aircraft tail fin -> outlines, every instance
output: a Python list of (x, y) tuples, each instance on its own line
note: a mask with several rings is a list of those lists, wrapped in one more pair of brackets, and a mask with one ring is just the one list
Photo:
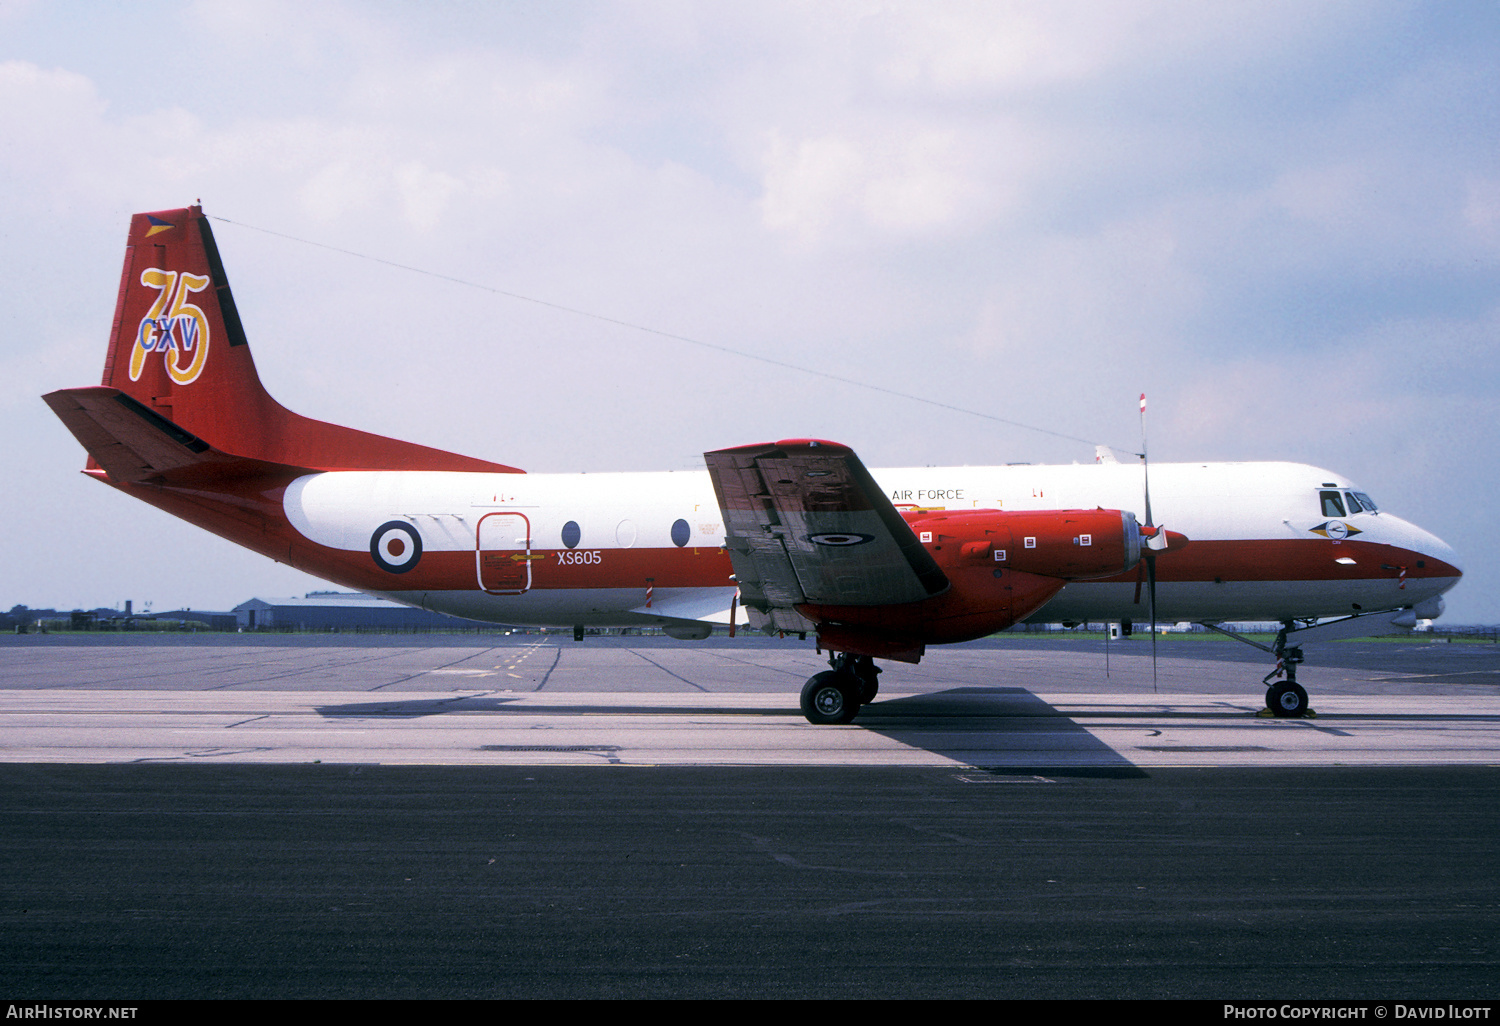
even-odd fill
[[(152, 415), (177, 431), (207, 443), (227, 456), (313, 470), (413, 470), (519, 472), (514, 468), (303, 417), (278, 404), (262, 387), (209, 223), (199, 206), (133, 216), (102, 385), (118, 394), (106, 400), (144, 425)], [(101, 429), (75, 408), (71, 421), (51, 398), (85, 391), (75, 389), (46, 398), (76, 435)], [(114, 478), (115, 474), (85, 440), (98, 463)], [(132, 464), (110, 460), (123, 473)]]

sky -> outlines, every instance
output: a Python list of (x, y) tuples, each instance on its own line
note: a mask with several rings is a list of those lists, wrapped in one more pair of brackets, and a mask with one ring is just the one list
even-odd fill
[(692, 470), (707, 449), (791, 437), (826, 437), (854, 446), (869, 467), (1092, 461), (1094, 441), (1132, 453), (1141, 441), (1136, 397), (1148, 392), (1152, 461), (1289, 460), (1329, 468), (1456, 547), (1466, 579), (1447, 596), (1449, 623), (1500, 623), (1500, 533), (1495, 482), (1500, 361), (1500, 7), (1462, 2), (859, 2), (240, 3), (0, 3), (0, 432), (6, 531), (0, 606), (227, 609), (251, 597), (299, 594), (328, 585), (222, 541), (81, 476), (84, 452), (38, 396), (99, 381), (131, 213), (201, 204), (210, 216), (264, 383), (296, 412), (535, 471)]

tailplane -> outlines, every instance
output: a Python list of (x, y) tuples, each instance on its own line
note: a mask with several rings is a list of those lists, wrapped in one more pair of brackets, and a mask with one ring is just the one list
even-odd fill
[(514, 468), (303, 417), (276, 403), (260, 382), (210, 226), (200, 207), (134, 215), (101, 387), (63, 390), (44, 397), (105, 472), (116, 481), (154, 478), (182, 463), (252, 463), (310, 470), (417, 470), (520, 473)]

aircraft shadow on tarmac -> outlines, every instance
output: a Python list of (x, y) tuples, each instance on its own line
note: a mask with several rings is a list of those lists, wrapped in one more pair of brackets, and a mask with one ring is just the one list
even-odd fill
[[(1068, 716), (1024, 688), (967, 686), (872, 703), (862, 710), (856, 724), (902, 744), (976, 766), (1002, 763), (1005, 774), (1036, 772), (1118, 776), (1144, 776), (1148, 775)], [(1035, 760), (1025, 768), (1011, 764), (1017, 753), (1028, 753)]]
[[(1079, 773), (1142, 776), (1147, 775), (1072, 719), (1024, 688), (965, 686), (937, 692), (876, 701), (864, 707), (854, 725), (909, 747), (918, 748), (974, 766), (1005, 762), (1007, 773), (1028, 772), (1033, 768), (1055, 774), (1072, 764)], [(412, 718), (459, 713), (537, 716), (601, 715), (710, 716), (736, 717), (801, 715), (795, 706), (768, 703), (763, 709), (688, 703), (678, 705), (638, 704), (621, 694), (619, 702), (582, 704), (517, 703), (528, 695), (478, 695), (470, 697), (363, 702), (316, 707), (319, 714), (331, 718)], [(1021, 751), (1034, 756), (1034, 763), (1026, 770), (1009, 763)], [(826, 730), (831, 728), (807, 726), (798, 729)]]

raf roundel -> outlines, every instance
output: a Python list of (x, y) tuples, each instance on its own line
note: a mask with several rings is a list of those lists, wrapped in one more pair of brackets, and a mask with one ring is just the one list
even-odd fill
[(848, 532), (833, 532), (809, 535), (809, 540), (816, 544), (824, 546), (843, 547), (863, 544), (874, 540), (873, 536), (868, 534)]
[(422, 553), (422, 544), (420, 536), (414, 527), (402, 521), (390, 521), (377, 528), (371, 537), (370, 550), (373, 559), (381, 568), (391, 573), (404, 573), (417, 565)]

